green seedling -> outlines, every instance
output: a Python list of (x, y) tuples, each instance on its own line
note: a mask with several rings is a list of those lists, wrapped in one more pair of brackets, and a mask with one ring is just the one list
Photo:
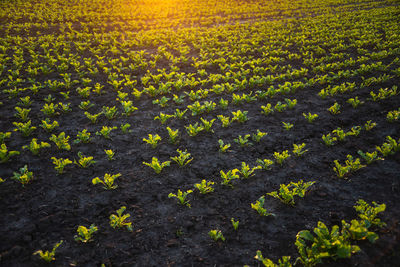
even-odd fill
[(228, 105), (229, 105), (229, 101), (228, 100), (224, 100), (222, 97), (218, 103), (220, 108), (223, 109), (227, 109)]
[(116, 228), (121, 228), (126, 227), (128, 231), (133, 231), (131, 222), (127, 222), (126, 219), (130, 217), (130, 214), (128, 213), (124, 215), (122, 215), (126, 209), (126, 208), (127, 207), (123, 206), (115, 212), (118, 214), (111, 214), (109, 218), (110, 220), (110, 226), (115, 229)]
[(377, 204), (376, 202), (372, 202), (372, 205), (369, 204), (362, 199), (359, 199), (354, 207), (357, 212), (359, 217), (369, 225), (380, 227), (382, 228), (383, 227), (387, 225), (378, 218), (377, 217), (378, 213), (385, 211), (387, 205), (383, 204)]
[(106, 153), (108, 161), (109, 160), (110, 161), (114, 160), (115, 152), (113, 150), (109, 149), (108, 150), (106, 149), (103, 151)]
[(350, 105), (354, 108), (356, 108), (360, 105), (364, 104), (364, 102), (359, 100), (358, 97), (354, 97), (356, 98), (349, 98), (346, 102), (350, 104), (352, 104)]
[(366, 167), (366, 165), (362, 165), (360, 160), (359, 158), (353, 159), (353, 156), (349, 155), (347, 155), (347, 158), (345, 162), (347, 166), (349, 166), (353, 172), (358, 170), (364, 167)]
[(5, 140), (10, 138), (12, 133), (13, 132), (0, 132), (0, 144), (2, 144), (6, 141)]
[(159, 105), (161, 107), (167, 107), (168, 105), (168, 101), (171, 99), (164, 96), (159, 99), (153, 100), (152, 102), (155, 106), (156, 104)]
[(33, 255), (37, 255), (38, 254), (42, 260), (46, 261), (48, 263), (55, 260), (55, 254), (56, 250), (63, 242), (63, 240), (61, 240), (61, 241), (55, 244), (51, 252), (49, 251), (45, 251), (39, 250), (33, 253)]
[(203, 126), (202, 126), (206, 132), (215, 132), (212, 130), (212, 126), (215, 120), (216, 119), (213, 119), (209, 121), (206, 120), (202, 118), (200, 118), (200, 119), (203, 124)]
[(78, 152), (79, 161), (74, 160), (74, 164), (75, 164), (82, 168), (87, 168), (91, 165), (96, 163), (96, 161), (94, 161), (92, 156), (86, 157), (80, 152)]
[(29, 117), (29, 111), (30, 113), (31, 109), (22, 108), (18, 107), (15, 107), (16, 113), (13, 115), (18, 118), (23, 122), (25, 122), (29, 119), (28, 115)]
[(358, 150), (358, 154), (365, 160), (367, 164), (370, 164), (375, 161), (379, 160), (383, 160), (383, 158), (379, 157), (378, 156), (377, 151), (371, 152), (373, 153), (365, 152), (365, 154), (362, 150)]
[(194, 158), (190, 158), (191, 156), (191, 154), (186, 151), (188, 150), (182, 151), (178, 149), (176, 150), (179, 154), (179, 155), (174, 157), (170, 157), (170, 159), (176, 162), (181, 167), (185, 166), (190, 163), (193, 159)]
[(88, 112), (84, 112), (84, 114), (91, 122), (91, 123), (95, 124), (97, 122), (98, 118), (101, 114), (103, 114), (102, 112), (95, 114), (91, 114)]
[(271, 170), (271, 166), (275, 163), (271, 160), (269, 159), (257, 159), (256, 162), (260, 167), (262, 169), (267, 170)]
[(170, 161), (166, 161), (161, 163), (156, 157), (152, 157), (152, 161), (150, 163), (146, 162), (142, 162), (143, 164), (152, 168), (158, 175), (161, 172), (164, 167), (170, 166)]
[(368, 229), (371, 225), (366, 221), (364, 221), (352, 220), (350, 224), (345, 222), (346, 221), (342, 220), (342, 231), (343, 235), (348, 237), (348, 239), (357, 240), (368, 240), (372, 243), (373, 243), (378, 239), (378, 235), (374, 232), (370, 231), (368, 231)]
[(204, 127), (203, 126), (199, 126), (197, 122), (194, 125), (190, 124), (189, 126), (185, 126), (186, 130), (188, 134), (188, 135), (192, 137), (197, 135), (200, 132), (204, 130)]
[(13, 172), (13, 176), (12, 179), (14, 179), (20, 182), (22, 185), (23, 186), (27, 184), (31, 181), (33, 180), (33, 172), (28, 171), (28, 168), (26, 164), (24, 167), (19, 169), (19, 173), (17, 172)]
[(350, 173), (351, 169), (351, 167), (346, 165), (341, 165), (338, 160), (334, 160), (335, 167), (333, 167), (333, 169), (336, 173), (339, 178), (342, 178), (349, 173)]
[(318, 114), (311, 114), (310, 112), (307, 114), (304, 113), (302, 114), (306, 120), (310, 123), (314, 122), (314, 120), (318, 118)]
[(377, 123), (373, 122), (370, 120), (366, 122), (364, 126), (364, 128), (366, 131), (370, 131), (371, 130), (375, 127), (376, 127)]
[(116, 126), (112, 127), (104, 126), (103, 125), (101, 130), (96, 132), (96, 135), (101, 136), (102, 136), (107, 139), (111, 139), (110, 134), (112, 130), (116, 130), (117, 128)]
[(78, 226), (77, 231), (78, 234), (74, 236), (74, 240), (78, 242), (79, 241), (83, 243), (85, 243), (89, 242), (93, 240), (93, 234), (98, 231), (98, 227), (93, 224), (89, 227), (89, 229), (82, 225)]
[(55, 116), (59, 114), (56, 110), (58, 108), (58, 104), (50, 103), (51, 104), (45, 103), (41, 110), (42, 111), (44, 115), (49, 116)]
[(167, 121), (169, 119), (174, 117), (174, 115), (164, 114), (162, 111), (161, 113), (160, 111), (159, 116), (154, 117), (154, 120), (160, 120), (161, 124), (165, 124)]
[(299, 157), (300, 156), (301, 156), (308, 151), (307, 149), (303, 150), (306, 145), (307, 144), (303, 143), (298, 145), (297, 144), (293, 144), (293, 151), (292, 151), (294, 155)]
[(13, 125), (17, 127), (13, 130), (16, 131), (20, 131), (23, 136), (26, 137), (30, 136), (33, 131), (37, 129), (37, 127), (33, 126), (31, 126), (31, 120), (30, 120), (26, 122), (13, 122)]
[(287, 107), (290, 109), (293, 109), (297, 104), (297, 99), (290, 100), (290, 99), (285, 98), (285, 102), (287, 103)]
[(33, 155), (38, 155), (41, 149), (44, 148), (48, 148), (52, 146), (50, 144), (46, 142), (42, 142), (38, 143), (36, 138), (33, 138), (30, 143), (29, 145), (26, 145), (21, 148), (25, 149), (29, 149)]
[(266, 132), (262, 132), (258, 129), (257, 128), (257, 132), (253, 134), (252, 135), (252, 140), (256, 142), (260, 142), (261, 138), (262, 138), (268, 134)]
[(65, 133), (66, 132), (62, 132), (57, 136), (53, 134), (52, 135), (49, 139), (51, 141), (55, 143), (59, 150), (65, 150), (69, 151), (71, 148), (70, 144), (68, 143), (69, 141), (70, 136), (66, 136)]
[(121, 131), (125, 134), (126, 134), (132, 131), (128, 129), (132, 126), (128, 123), (124, 123), (126, 124), (121, 124), (120, 127)]
[(162, 140), (160, 136), (158, 134), (152, 135), (153, 134), (148, 134), (148, 138), (143, 138), (142, 140), (148, 144), (154, 149), (156, 148), (158, 143)]
[(286, 110), (287, 108), (287, 104), (282, 104), (279, 100), (274, 107), (274, 109), (278, 111), (278, 112), (282, 112)]
[(220, 175), (222, 179), (222, 180), (221, 184), (224, 185), (232, 187), (234, 186), (230, 183), (235, 179), (239, 179), (239, 175), (237, 173), (240, 171), (237, 169), (232, 169), (234, 170), (230, 170), (225, 173), (223, 170), (220, 170)]
[(117, 188), (118, 186), (114, 184), (115, 179), (116, 179), (122, 175), (120, 173), (112, 175), (107, 173), (106, 172), (102, 179), (98, 177), (93, 178), (92, 180), (92, 184), (95, 185), (101, 183), (103, 186), (103, 188), (108, 190)]
[(328, 110), (332, 115), (336, 115), (340, 113), (340, 109), (341, 107), (336, 101), (333, 106), (332, 104), (332, 106), (328, 108)]
[(225, 241), (225, 238), (222, 233), (221, 230), (210, 230), (208, 234), (216, 243), (218, 240)]
[(179, 190), (178, 189), (177, 194), (169, 193), (168, 198), (173, 198), (171, 197), (177, 198), (179, 204), (184, 205), (190, 208), (192, 206), (189, 203), (188, 199), (187, 201), (186, 199), (189, 194), (193, 192), (193, 190), (188, 190), (185, 192), (181, 192), (183, 191)]
[(223, 140), (221, 139), (218, 140), (219, 146), (219, 152), (224, 153), (231, 147), (231, 144), (227, 143), (229, 144), (224, 144)]
[(45, 118), (47, 119), (40, 121), (43, 123), (38, 126), (42, 127), (46, 132), (51, 132), (57, 127), (59, 127), (59, 124), (55, 119), (52, 123), (49, 118)]
[(262, 105), (261, 108), (262, 109), (261, 113), (265, 115), (268, 115), (273, 113), (274, 111), (272, 106), (269, 102), (266, 106)]
[(197, 183), (193, 186), (196, 188), (200, 191), (201, 194), (205, 194), (210, 193), (214, 191), (214, 187), (213, 189), (212, 185), (216, 184), (212, 181), (208, 181), (208, 182), (204, 179), (200, 182), (202, 183)]
[(274, 216), (276, 215), (272, 213), (268, 213), (266, 209), (264, 207), (265, 197), (263, 196), (259, 198), (255, 203), (251, 203), (251, 208), (257, 211), (259, 215), (264, 216)]
[(118, 114), (117, 107), (114, 106), (112, 107), (103, 106), (102, 108), (102, 112), (106, 117), (108, 120), (112, 120), (115, 119)]
[(92, 104), (89, 100), (85, 101), (82, 101), (79, 105), (78, 107), (83, 110), (87, 110), (94, 106), (93, 102)]
[(337, 140), (341, 141), (345, 140), (346, 134), (343, 129), (340, 128), (340, 127), (336, 129), (331, 132), (337, 136)]
[(400, 150), (400, 141), (399, 144), (396, 140), (389, 136), (386, 137), (386, 142), (384, 143), (380, 146), (376, 146), (376, 150), (380, 152), (382, 155), (386, 157), (387, 156), (392, 155), (396, 152)]
[(30, 97), (31, 96), (28, 96), (24, 97), (20, 97), (20, 102), (16, 104), (22, 106), (27, 107), (31, 106), (31, 105), (33, 102)]
[(276, 162), (280, 165), (282, 165), (284, 161), (290, 157), (289, 151), (287, 150), (285, 150), (280, 153), (278, 152), (274, 152), (273, 156), (274, 156)]
[(259, 261), (266, 267), (292, 267), (292, 265), (290, 262), (290, 256), (283, 256), (281, 260), (280, 258), (278, 261), (278, 264), (275, 264), (272, 260), (263, 257), (261, 252), (259, 249), (256, 253), (256, 255), (254, 258)]
[(120, 103), (121, 103), (123, 112), (122, 113), (123, 116), (130, 116), (134, 111), (138, 110), (138, 108), (134, 106), (133, 107), (133, 102), (131, 101), (125, 101), (121, 100)]
[(350, 131), (345, 134), (347, 135), (354, 136), (358, 136), (360, 133), (362, 129), (362, 127), (360, 126), (353, 126)]
[(231, 112), (233, 116), (232, 119), (232, 121), (237, 121), (241, 123), (242, 123), (248, 120), (247, 113), (248, 115), (248, 111), (241, 112), (243, 111), (239, 110), (235, 111), (237, 112)]
[(323, 137), (322, 138), (324, 142), (325, 145), (330, 146), (334, 145), (337, 140), (337, 137), (332, 137), (330, 133), (326, 135), (321, 136)]
[(239, 220), (235, 221), (234, 218), (231, 218), (231, 222), (233, 227), (236, 232), (239, 226)]
[(288, 122), (289, 123), (283, 122), (282, 121), (283, 127), (284, 129), (288, 131), (294, 127), (294, 124), (292, 124)]
[(60, 174), (64, 173), (64, 169), (66, 165), (71, 164), (72, 164), (72, 161), (70, 159), (66, 158), (67, 159), (61, 158), (50, 157), (53, 161), (54, 166), (55, 164), (55, 170), (56, 170), (58, 174)]
[(249, 143), (250, 134), (247, 134), (242, 137), (243, 136), (239, 135), (238, 138), (234, 139), (234, 142), (238, 143), (241, 147), (243, 147), (248, 146), (253, 144), (250, 141)]
[(9, 151), (6, 145), (6, 144), (2, 143), (0, 147), (0, 163), (3, 163), (8, 162), (8, 161), (10, 158), (20, 154), (20, 152), (16, 151)]
[(315, 183), (314, 181), (304, 183), (302, 179), (300, 181), (296, 183), (292, 182), (291, 183), (287, 185), (281, 184), (279, 190), (268, 193), (266, 194), (268, 195), (278, 199), (285, 204), (294, 206), (295, 204), (294, 198), (295, 196), (304, 197), (306, 191), (309, 187)]
[(231, 125), (231, 123), (233, 120), (231, 122), (230, 117), (221, 115), (217, 115), (217, 118), (221, 121), (222, 125), (222, 127), (229, 127), (227, 126)]
[(179, 138), (179, 129), (174, 130), (169, 127), (166, 127), (166, 128), (168, 132), (169, 138), (169, 142), (173, 144), (176, 144), (178, 142)]
[(81, 131), (78, 131), (78, 134), (76, 135), (77, 139), (74, 140), (74, 144), (85, 143), (89, 143), (91, 140), (91, 133), (86, 130), (88, 129), (85, 129)]
[(185, 96), (186, 95), (180, 95), (180, 96), (173, 94), (173, 98), (172, 100), (178, 105), (183, 104)]
[(244, 162), (242, 162), (241, 167), (240, 171), (239, 169), (239, 174), (244, 178), (246, 179), (254, 175), (255, 174), (255, 170), (257, 170), (261, 168), (260, 166), (255, 166), (257, 167), (250, 168), (250, 166)]
[(399, 120), (400, 118), (400, 108), (397, 110), (389, 111), (387, 114), (386, 119), (387, 117), (387, 121), (391, 122), (391, 123)]
[(180, 109), (176, 109), (174, 115), (175, 118), (181, 119), (185, 119), (186, 117), (185, 115), (187, 111), (187, 109), (186, 109), (182, 111)]

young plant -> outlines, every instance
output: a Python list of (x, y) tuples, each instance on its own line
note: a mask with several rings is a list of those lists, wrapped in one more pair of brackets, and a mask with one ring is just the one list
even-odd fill
[(358, 97), (354, 97), (356, 98), (349, 98), (347, 101), (347, 103), (351, 104), (353, 108), (357, 108), (360, 105), (364, 103), (364, 102), (359, 100)]
[(336, 101), (333, 106), (332, 104), (332, 106), (328, 108), (328, 110), (332, 115), (336, 115), (340, 113), (340, 109), (341, 107)]
[(297, 99), (290, 100), (290, 99), (285, 98), (285, 102), (286, 102), (289, 109), (293, 109), (297, 104)]
[(359, 213), (358, 216), (369, 225), (380, 227), (383, 227), (387, 225), (378, 218), (377, 217), (378, 213), (385, 211), (387, 205), (383, 204), (377, 204), (376, 202), (372, 202), (372, 205), (369, 204), (362, 199), (359, 199), (354, 207), (357, 212)]
[(9, 139), (11, 136), (12, 132), (0, 132), (0, 144), (3, 144), (5, 141), (5, 139)]
[(322, 138), (324, 142), (325, 145), (330, 146), (334, 145), (337, 140), (337, 138), (336, 137), (332, 137), (330, 133), (326, 134), (328, 135), (323, 135)]
[(78, 234), (74, 236), (74, 240), (78, 242), (79, 241), (85, 243), (92, 241), (93, 238), (92, 237), (93, 234), (98, 231), (98, 227), (93, 224), (89, 227), (89, 229), (82, 225), (78, 226), (77, 231)]
[(257, 158), (256, 163), (260, 165), (259, 166), (260, 168), (266, 170), (270, 170), (272, 165), (275, 163), (272, 160), (268, 159), (258, 159)]
[(222, 180), (221, 184), (224, 185), (232, 187), (234, 186), (230, 183), (235, 179), (239, 179), (239, 175), (237, 173), (240, 171), (237, 169), (232, 169), (234, 170), (230, 170), (225, 173), (223, 170), (220, 170), (220, 175), (222, 179)]
[(133, 102), (131, 101), (122, 101), (121, 99), (120, 104), (121, 102), (123, 112), (122, 113), (123, 116), (130, 116), (134, 111), (138, 110), (138, 108), (134, 106), (133, 107)]
[(224, 144), (223, 140), (221, 139), (218, 140), (219, 146), (219, 152), (224, 153), (231, 147), (231, 144), (227, 143), (229, 144)]
[(177, 143), (179, 138), (179, 129), (174, 130), (169, 127), (166, 127), (166, 128), (168, 132), (169, 138), (169, 142), (173, 144)]
[(304, 113), (302, 114), (306, 120), (310, 123), (314, 122), (314, 120), (318, 118), (318, 114), (311, 114), (310, 112), (307, 114)]
[(91, 133), (86, 130), (88, 129), (85, 129), (81, 131), (78, 131), (78, 134), (76, 135), (77, 139), (74, 140), (74, 144), (85, 143), (89, 143), (91, 140)]
[(274, 107), (274, 109), (278, 111), (278, 112), (282, 112), (286, 110), (287, 108), (287, 104), (282, 104), (279, 100)]
[(290, 157), (289, 151), (287, 150), (285, 150), (280, 153), (278, 152), (274, 152), (273, 157), (274, 155), (275, 160), (278, 164), (282, 165), (284, 161)]
[(239, 220), (235, 221), (234, 218), (231, 218), (231, 222), (233, 227), (235, 231), (237, 231), (239, 224)]
[(142, 162), (143, 164), (152, 168), (158, 175), (161, 172), (164, 167), (170, 166), (170, 161), (166, 161), (161, 163), (156, 157), (152, 157), (152, 161), (150, 163), (146, 162)]
[(2, 143), (0, 147), (0, 163), (4, 163), (6, 162), (12, 157), (20, 154), (20, 152), (18, 151), (9, 151), (7, 148), (6, 144)]
[(102, 112), (106, 117), (108, 120), (112, 120), (115, 119), (118, 114), (117, 108), (115, 106), (111, 107), (103, 106), (102, 108)]
[(273, 113), (274, 111), (272, 106), (269, 102), (266, 106), (262, 105), (261, 108), (262, 109), (261, 113), (265, 115), (268, 115)]
[(59, 123), (55, 120), (52, 122), (51, 123), (49, 118), (45, 118), (47, 119), (40, 121), (43, 123), (38, 126), (42, 127), (46, 132), (52, 132), (55, 128), (59, 126)]
[(216, 119), (213, 119), (209, 121), (206, 120), (202, 118), (200, 118), (200, 119), (203, 124), (203, 126), (202, 126), (206, 132), (214, 132), (211, 128), (215, 120)]
[(347, 158), (345, 162), (347, 166), (349, 166), (353, 172), (358, 170), (364, 167), (366, 167), (366, 165), (362, 165), (360, 160), (359, 158), (353, 159), (353, 156), (349, 155), (347, 155)]
[(173, 198), (171, 197), (177, 198), (179, 204), (184, 205), (190, 208), (192, 206), (189, 203), (188, 199), (187, 201), (186, 199), (189, 194), (193, 192), (193, 190), (188, 190), (185, 192), (181, 192), (183, 191), (179, 190), (178, 189), (177, 194), (171, 193), (169, 193), (168, 198)]
[(222, 97), (218, 103), (219, 105), (222, 109), (227, 109), (228, 105), (229, 105), (229, 101), (228, 100), (224, 100)]
[(242, 137), (243, 136), (239, 135), (238, 138), (234, 139), (234, 142), (238, 143), (241, 147), (243, 147), (248, 146), (253, 144), (250, 141), (249, 143), (250, 134), (247, 134)]
[(242, 123), (248, 120), (247, 113), (248, 115), (248, 111), (241, 112), (243, 111), (240, 110), (235, 111), (237, 112), (231, 112), (233, 116), (232, 121), (237, 121), (241, 123)]
[(92, 104), (89, 100), (85, 101), (81, 101), (81, 102), (78, 107), (81, 109), (86, 111), (87, 110), (94, 106), (93, 102)]
[(46, 261), (48, 263), (55, 260), (55, 254), (56, 250), (63, 242), (63, 240), (61, 240), (61, 241), (55, 244), (51, 252), (49, 251), (45, 251), (39, 250), (33, 253), (33, 255), (37, 255), (38, 254), (42, 260)]
[(304, 183), (302, 179), (300, 181), (296, 183), (292, 182), (291, 183), (287, 185), (281, 184), (279, 190), (268, 193), (266, 194), (280, 200), (284, 203), (288, 205), (292, 205), (292, 207), (295, 203), (294, 198), (295, 196), (304, 197), (306, 191), (309, 187), (315, 183), (314, 181)]
[[(26, 145), (21, 148), (25, 149), (29, 149), (33, 155), (38, 155), (40, 151), (43, 148), (47, 148), (52, 146), (49, 143), (45, 142), (37, 143), (37, 139), (35, 138), (33, 138), (30, 143), (29, 145)], [(1, 154), (0, 156), (1, 158)]]
[(181, 167), (185, 166), (193, 160), (194, 159), (189, 157), (191, 157), (191, 154), (186, 151), (188, 150), (182, 151), (178, 149), (177, 148), (177, 153), (178, 151), (179, 155), (174, 157), (170, 157), (170, 159), (176, 162)]
[(94, 161), (92, 156), (88, 157), (86, 157), (80, 152), (78, 152), (79, 161), (74, 160), (74, 164), (75, 164), (82, 168), (86, 168), (90, 166), (91, 165), (96, 163), (96, 161)]
[(192, 137), (197, 135), (200, 132), (204, 130), (204, 127), (203, 126), (199, 126), (197, 122), (194, 125), (190, 124), (189, 126), (185, 126), (186, 130), (188, 134), (188, 135)]
[(174, 114), (174, 118), (175, 117), (179, 119), (185, 119), (186, 117), (185, 115), (187, 111), (187, 109), (186, 109), (182, 111), (180, 109), (176, 109)]
[(200, 182), (202, 183), (197, 183), (193, 186), (196, 188), (200, 191), (201, 194), (205, 194), (210, 193), (214, 191), (214, 187), (213, 189), (212, 185), (216, 184), (212, 181), (208, 181), (208, 182), (204, 179)]
[(208, 234), (216, 243), (218, 240), (225, 241), (225, 238), (222, 233), (221, 230), (210, 230)]
[(112, 127), (104, 126), (103, 125), (101, 130), (96, 132), (96, 135), (101, 136), (102, 136), (107, 139), (111, 139), (110, 134), (112, 130), (116, 130), (117, 128), (116, 126)]
[(372, 120), (370, 120), (366, 122), (364, 126), (364, 128), (366, 131), (370, 131), (371, 130), (377, 125), (376, 123), (371, 121)]
[(56, 110), (58, 108), (58, 104), (50, 103), (51, 104), (45, 103), (41, 110), (45, 116), (55, 116), (59, 114)]
[(358, 154), (365, 160), (367, 164), (371, 164), (373, 162), (377, 160), (383, 160), (383, 158), (379, 157), (378, 156), (377, 151), (371, 152), (373, 153), (365, 152), (365, 154), (362, 150), (358, 150)]
[(58, 158), (52, 157), (50, 158), (53, 160), (53, 164), (55, 165), (56, 172), (57, 170), (58, 174), (60, 174), (64, 173), (64, 169), (66, 165), (71, 164), (72, 162), (70, 159), (66, 158), (67, 159), (62, 158)]
[(148, 134), (148, 138), (147, 139), (145, 138), (142, 139), (143, 141), (152, 146), (153, 150), (154, 149), (156, 148), (159, 141), (161, 141), (161, 137), (157, 134), (153, 135), (152, 134)]
[(121, 124), (120, 127), (121, 131), (125, 134), (126, 134), (132, 131), (128, 129), (132, 126), (128, 123), (124, 123), (126, 124)]
[(13, 176), (12, 179), (14, 179), (20, 182), (22, 185), (23, 186), (33, 180), (33, 172), (28, 171), (28, 168), (26, 164), (24, 167), (19, 169), (19, 173), (17, 172), (13, 172)]
[(307, 149), (303, 150), (306, 145), (307, 144), (303, 143), (299, 145), (295, 144), (293, 144), (293, 151), (292, 151), (294, 155), (299, 156), (297, 157), (301, 156), (308, 151)]
[(391, 122), (391, 123), (399, 120), (400, 118), (400, 108), (397, 110), (389, 111), (387, 114), (386, 119), (387, 117), (387, 121)]
[(20, 131), (23, 136), (26, 137), (30, 136), (30, 135), (33, 131), (37, 129), (37, 127), (33, 126), (31, 126), (31, 120), (28, 121), (23, 123), (24, 122), (13, 122), (13, 125), (17, 127), (13, 130), (16, 131)]
[(126, 208), (127, 207), (123, 206), (115, 212), (118, 214), (111, 214), (109, 218), (110, 220), (110, 226), (115, 229), (116, 228), (121, 228), (125, 227), (129, 230), (127, 231), (133, 231), (131, 222), (127, 222), (126, 219), (130, 217), (130, 214), (128, 213), (124, 215), (122, 215), (126, 209)]
[(259, 261), (266, 267), (292, 267), (292, 265), (290, 262), (290, 256), (283, 256), (281, 260), (280, 258), (278, 261), (278, 264), (275, 264), (272, 260), (263, 257), (261, 252), (262, 251), (258, 250), (255, 257), (254, 258)]
[(97, 122), (98, 118), (101, 114), (103, 114), (102, 112), (95, 114), (91, 114), (88, 112), (84, 112), (84, 115), (90, 120), (92, 124), (95, 124)]
[(282, 122), (284, 129), (288, 131), (294, 127), (294, 124), (292, 124), (288, 122), (289, 123), (283, 122)]
[(251, 208), (257, 211), (259, 215), (264, 216), (274, 216), (276, 215), (272, 213), (268, 213), (266, 209), (264, 207), (265, 198), (266, 197), (262, 196), (254, 203), (251, 203)]
[(161, 113), (160, 111), (159, 116), (154, 117), (154, 120), (160, 120), (161, 124), (165, 124), (167, 121), (169, 119), (174, 117), (174, 115), (164, 114), (162, 111)]
[(66, 132), (62, 132), (57, 136), (53, 134), (52, 135), (49, 139), (49, 140), (54, 142), (60, 151), (61, 150), (63, 149), (68, 151), (72, 148), (71, 147), (69, 143), (68, 144), (70, 136), (66, 136), (65, 133)]
[(221, 115), (217, 115), (217, 118), (221, 121), (222, 125), (222, 127), (229, 127), (227, 126), (231, 125), (231, 123), (233, 120), (231, 122), (230, 117)]
[(257, 170), (261, 168), (260, 166), (255, 166), (257, 167), (250, 168), (250, 166), (244, 162), (242, 162), (241, 169), (239, 171), (240, 175), (242, 176), (246, 179), (254, 175), (255, 174), (255, 170)]
[(346, 165), (341, 165), (338, 160), (334, 160), (335, 167), (333, 167), (333, 169), (336, 173), (339, 178), (342, 178), (349, 173), (350, 173), (351, 169), (351, 167)]
[(262, 132), (258, 129), (257, 128), (257, 132), (253, 134), (252, 135), (252, 140), (256, 142), (260, 142), (261, 138), (265, 136), (266, 135), (268, 134), (266, 132)]
[(116, 179), (122, 175), (120, 173), (112, 175), (107, 173), (106, 172), (102, 179), (98, 177), (93, 178), (92, 180), (92, 184), (95, 185), (100, 183), (102, 184), (104, 189), (108, 190), (117, 188), (118, 186), (114, 184), (115, 179)]
[(114, 159), (115, 152), (113, 150), (109, 149), (108, 150), (106, 149), (104, 150), (105, 154), (106, 152), (107, 158), (109, 161), (115, 160)]
[(17, 112), (13, 115), (18, 118), (23, 122), (27, 121), (29, 119), (28, 115), (29, 117), (29, 111), (30, 113), (31, 109), (22, 108), (18, 107), (15, 107), (15, 109)]

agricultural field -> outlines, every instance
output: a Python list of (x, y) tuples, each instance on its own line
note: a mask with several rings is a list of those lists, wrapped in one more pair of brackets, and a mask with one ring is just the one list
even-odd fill
[(3, 0), (0, 6), (0, 266), (399, 266), (400, 258), (400, 3), (396, 0), (247, 0), (68, 0)]

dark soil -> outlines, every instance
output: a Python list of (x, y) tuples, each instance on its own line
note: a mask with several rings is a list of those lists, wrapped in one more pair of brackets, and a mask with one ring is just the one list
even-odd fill
[[(230, 128), (223, 128), (217, 119), (214, 124), (214, 133), (201, 133), (193, 138), (186, 134), (184, 126), (200, 120), (200, 116), (192, 117), (189, 113), (186, 121), (173, 120), (164, 125), (152, 119), (161, 111), (171, 115), (177, 107), (183, 109), (191, 102), (186, 99), (184, 104), (158, 108), (147, 95), (135, 101), (138, 111), (132, 116), (109, 121), (103, 115), (96, 125), (91, 124), (78, 107), (81, 99), (74, 95), (70, 99), (72, 111), (54, 118), (61, 124), (56, 133), (63, 131), (74, 140), (78, 130), (86, 129), (92, 133), (92, 142), (88, 144), (75, 144), (70, 151), (59, 151), (48, 139), (51, 135), (39, 127), (34, 133), (35, 137), (52, 144), (52, 149), (44, 149), (37, 158), (20, 147), (29, 143), (32, 137), (24, 138), (15, 131), (7, 142), (7, 147), (24, 152), (0, 166), (0, 177), (7, 180), (0, 185), (0, 266), (46, 266), (33, 252), (40, 249), (50, 250), (57, 241), (65, 240), (57, 251), (54, 266), (99, 266), (103, 263), (107, 266), (244, 266), (260, 266), (254, 258), (257, 250), (261, 250), (264, 256), (277, 261), (281, 256), (290, 255), (293, 261), (298, 255), (294, 242), (299, 231), (316, 227), (318, 220), (329, 226), (341, 225), (341, 220), (350, 221), (358, 217), (353, 207), (358, 199), (386, 204), (387, 208), (379, 217), (388, 225), (381, 229), (374, 229), (380, 236), (374, 245), (367, 241), (357, 242), (362, 250), (349, 259), (326, 262), (323, 266), (400, 266), (400, 152), (376, 162), (342, 179), (338, 178), (332, 169), (336, 159), (343, 163), (348, 153), (356, 157), (358, 150), (371, 151), (384, 142), (386, 136), (400, 137), (400, 122), (389, 123), (385, 118), (388, 112), (399, 108), (400, 94), (378, 102), (369, 101), (369, 91), (399, 85), (399, 79), (392, 79), (388, 83), (362, 89), (333, 98), (321, 99), (317, 94), (324, 86), (313, 86), (293, 94), (236, 106), (231, 103), (226, 111), (219, 109), (201, 117), (213, 120), (219, 114), (229, 115), (238, 109), (248, 111), (249, 120), (243, 124), (235, 122)], [(250, 179), (234, 181), (232, 188), (221, 185), (219, 171), (240, 168), (242, 161), (254, 167), (257, 159), (273, 158), (272, 153), (292, 149), (293, 144), (306, 143), (307, 153), (297, 159), (294, 155), (281, 166), (275, 165), (270, 171), (258, 171)], [(261, 217), (249, 206), (262, 195), (278, 189), (280, 185), (300, 180), (317, 181), (303, 199), (297, 199), (294, 207), (288, 206), (267, 195), (265, 205), (276, 217)], [(363, 125), (370, 120), (377, 123), (377, 127), (330, 147), (323, 145), (321, 136), (339, 127), (347, 130), (356, 125)], [(141, 163), (155, 156), (164, 161), (177, 154), (175, 149), (188, 150), (195, 160), (183, 168), (174, 163), (158, 174)], [(215, 181), (215, 192), (203, 196), (197, 191), (189, 195), (191, 208), (177, 204), (175, 199), (168, 199), (169, 193), (192, 188), (203, 179)], [(98, 163), (85, 170), (72, 164), (67, 166), (65, 174), (57, 175), (51, 162), (51, 157), (76, 159), (79, 151), (88, 156), (93, 156)], [(0, 131), (11, 131), (16, 99), (9, 99), (1, 94)], [(122, 206), (126, 206), (134, 232), (110, 228), (109, 216)], [(260, 113), (260, 106), (269, 102), (274, 104), (287, 98), (297, 98), (298, 104), (294, 109), (265, 116)], [(37, 95), (31, 95), (34, 102), (31, 113), (32, 124), (37, 126), (44, 117), (40, 111), (44, 97), (51, 93), (57, 97), (56, 104), (63, 99), (48, 89), (44, 89)], [(93, 223), (100, 229), (94, 236), (94, 241), (86, 244), (75, 242), (74, 236), (79, 225), (90, 227)], [(257, 129), (269, 133), (258, 143), (242, 148), (233, 141), (237, 136), (254, 133)], [(92, 185), (92, 178), (106, 174), (122, 173), (116, 181), (118, 188), (106, 191), (99, 185)], [(9, 177), (26, 163), (34, 175), (34, 181), (24, 187)], [(130, 134), (123, 134), (119, 129), (111, 133), (112, 139), (108, 140), (94, 134), (104, 125), (117, 126), (127, 122), (132, 125)], [(100, 112), (102, 105), (113, 106), (116, 94), (110, 90), (103, 96), (89, 98), (96, 106), (89, 111), (93, 113)], [(181, 139), (177, 145), (169, 144), (166, 126), (181, 130)], [(141, 140), (149, 134), (160, 134), (162, 142), (154, 149)], [(215, 242), (207, 235), (211, 229), (220, 229), (227, 240)], [(366, 102), (355, 110), (345, 101), (355, 95)], [(233, 145), (228, 153), (218, 153), (218, 138)], [(326, 110), (336, 101), (342, 105), (341, 113), (335, 117)], [(319, 113), (319, 118), (312, 125), (304, 119), (302, 112)], [(106, 159), (104, 148), (116, 151), (116, 160), (110, 162)], [(283, 130), (282, 121), (294, 123), (294, 128), (289, 131)], [(240, 221), (239, 229), (235, 232), (230, 221), (232, 217)], [(207, 98), (217, 103), (220, 96)], [(267, 88), (253, 88), (248, 92)], [(385, 59), (391, 63), (393, 57)]]

